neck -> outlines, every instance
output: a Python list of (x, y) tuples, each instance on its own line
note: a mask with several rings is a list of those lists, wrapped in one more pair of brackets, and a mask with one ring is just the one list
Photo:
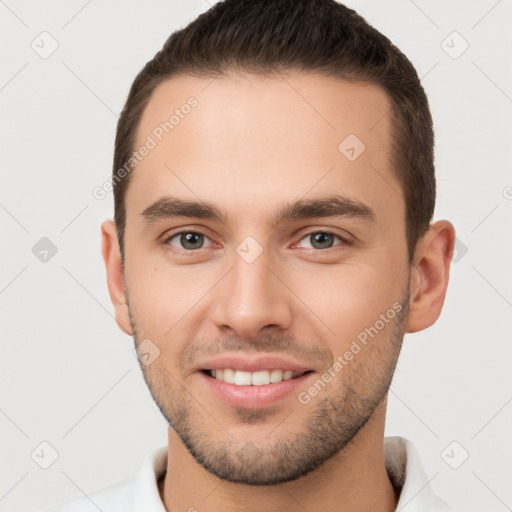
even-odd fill
[(199, 465), (185, 447), (172, 428), (168, 430), (168, 463), (165, 478), (159, 484), (160, 495), (166, 510), (207, 510), (213, 512), (249, 511), (282, 512), (302, 512), (306, 510), (338, 510), (342, 511), (371, 510), (381, 512), (391, 512), (396, 509), (398, 494), (394, 489), (386, 470), (383, 444), (386, 401), (384, 400), (375, 410), (372, 416), (347, 447), (320, 467), (298, 480), (270, 486), (252, 486), (224, 481), (211, 474)]

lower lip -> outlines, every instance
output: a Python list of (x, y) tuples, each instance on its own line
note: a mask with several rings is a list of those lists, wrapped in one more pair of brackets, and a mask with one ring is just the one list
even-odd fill
[(312, 376), (314, 372), (304, 374), (298, 377), (271, 384), (259, 386), (247, 385), (242, 386), (225, 382), (209, 376), (203, 372), (199, 372), (201, 377), (212, 392), (230, 406), (247, 409), (256, 409), (271, 405), (290, 395), (304, 384), (305, 380)]

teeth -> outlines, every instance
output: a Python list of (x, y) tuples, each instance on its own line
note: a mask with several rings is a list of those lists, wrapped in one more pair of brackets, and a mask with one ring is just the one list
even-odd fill
[(241, 371), (236, 371), (235, 374), (234, 384), (239, 385), (251, 385), (251, 372)]
[(251, 384), (255, 386), (257, 386), (266, 385), (270, 383), (270, 375), (268, 371), (264, 370), (265, 371), (259, 371), (252, 373), (251, 380)]
[(223, 370), (217, 370), (217, 372), (221, 372), (221, 375), (219, 376), (219, 380), (222, 380), (227, 383), (234, 383), (235, 381), (235, 371), (232, 369), (225, 369)]
[(282, 379), (283, 381), (283, 371), (278, 369), (277, 369), (270, 371), (270, 382), (273, 383), (280, 382)]
[(279, 369), (275, 369), (270, 371), (264, 370), (252, 372), (237, 370), (228, 368), (222, 369), (211, 370), (211, 376), (224, 382), (242, 386), (249, 386), (247, 385), (260, 386), (272, 383), (276, 383), (294, 378), (300, 375), (300, 373), (289, 370), (284, 371)]

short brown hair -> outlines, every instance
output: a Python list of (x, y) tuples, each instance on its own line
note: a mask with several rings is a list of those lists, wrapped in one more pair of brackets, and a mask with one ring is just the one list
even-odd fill
[(435, 206), (436, 183), (435, 179), (433, 126), (427, 98), (414, 67), (404, 54), (353, 10), (334, 0), (224, 0), (216, 4), (185, 27), (172, 33), (160, 51), (144, 67), (135, 79), (118, 122), (113, 163), (115, 218), (122, 259), (124, 263), (124, 233), (126, 221), (125, 198), (131, 172), (120, 180), (117, 171), (125, 167), (132, 154), (141, 117), (152, 93), (159, 84), (177, 74), (212, 77), (233, 72), (248, 72), (266, 75), (284, 71), (314, 72), (355, 82), (369, 82), (382, 87), (388, 93), (392, 107), (392, 166), (398, 181), (402, 184), (406, 207), (406, 235), (410, 263), (418, 240), (428, 230)]

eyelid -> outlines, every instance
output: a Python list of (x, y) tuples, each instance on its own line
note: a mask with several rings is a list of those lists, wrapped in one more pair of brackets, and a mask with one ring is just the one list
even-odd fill
[(344, 229), (328, 226), (330, 227), (319, 225), (311, 225), (299, 229), (293, 233), (294, 238), (299, 237), (301, 239), (309, 235), (316, 233), (322, 233), (334, 235), (344, 239), (347, 243), (356, 241), (356, 237), (355, 237), (349, 232)]

